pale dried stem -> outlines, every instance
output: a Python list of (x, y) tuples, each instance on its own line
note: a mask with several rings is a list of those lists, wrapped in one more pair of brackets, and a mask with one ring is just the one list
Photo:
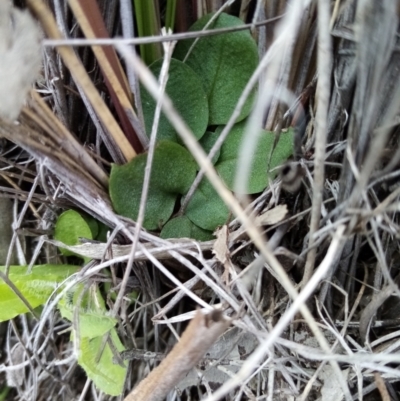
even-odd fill
[[(41, 110), (44, 115), (42, 119), (43, 124), (48, 123), (53, 130), (50, 129), (46, 131), (64, 150), (82, 166), (82, 170), (86, 170), (91, 174), (87, 174), (102, 184), (104, 188), (108, 188), (108, 178), (104, 171), (97, 165), (82, 146), (61, 122), (56, 117), (51, 111), (49, 107), (46, 103), (36, 91), (32, 91), (31, 94), (36, 104), (33, 105), (35, 109)], [(33, 113), (28, 109), (24, 110), (32, 117)]]
[[(122, 68), (115, 54), (114, 48), (112, 54), (115, 55), (114, 66), (110, 63), (112, 62), (111, 55), (107, 54), (102, 46), (92, 46), (93, 51), (105, 76), (109, 82), (122, 108), (126, 114), (136, 133), (141, 142), (147, 143), (147, 139), (143, 130), (142, 124), (139, 121), (135, 111), (132, 106), (131, 94), (124, 73), (122, 73)], [(90, 39), (96, 39), (96, 33), (86, 13), (85, 9), (78, 0), (68, 0), (70, 6), (85, 36)]]
[[(60, 46), (58, 51), (68, 69), (69, 69), (77, 84), (83, 88), (98, 116), (110, 134), (115, 140), (127, 160), (129, 160), (136, 156), (136, 153), (130, 144), (108, 108), (102, 99), (84, 67), (72, 48), (65, 46)], [(60, 40), (64, 39), (59, 29), (52, 13), (42, 0), (27, 0), (27, 4), (36, 14), (40, 20), (42, 25), (48, 36)]]
[(82, 46), (93, 46), (91, 45), (103, 46), (114, 45), (112, 46), (127, 45), (135, 45), (150, 44), (181, 40), (194, 38), (212, 36), (227, 33), (251, 29), (253, 27), (261, 26), (270, 24), (280, 20), (283, 16), (279, 16), (272, 18), (252, 24), (245, 24), (240, 26), (217, 29), (206, 31), (199, 31), (167, 35), (165, 36), (155, 36), (139, 38), (128, 38), (130, 39), (117, 38), (103, 39), (105, 38), (89, 39), (47, 39), (43, 41), (43, 46), (75, 46), (73, 47)]
[(223, 316), (221, 312), (215, 310), (208, 314), (198, 311), (187, 327), (179, 341), (159, 366), (152, 371), (123, 401), (162, 401), (168, 393), (203, 357), (215, 341), (222, 335), (231, 322)]
[(168, 71), (172, 54), (176, 42), (169, 42), (164, 45), (164, 59), (160, 75), (160, 96), (157, 102), (149, 145), (145, 169), (143, 187), (141, 195), (140, 204), (137, 220), (136, 230), (127, 266), (126, 266), (120, 289), (113, 307), (113, 315), (117, 314), (122, 302), (132, 269), (141, 229), (142, 228), (145, 216), (146, 202), (150, 184), (151, 171), (158, 129), (159, 121), (161, 113), (161, 102), (164, 95), (168, 79)]
[(331, 80), (332, 58), (331, 54), (332, 50), (329, 26), (330, 16), (330, 1), (324, 0), (319, 0), (318, 7), (318, 79), (316, 96), (317, 98), (317, 108), (315, 122), (315, 142), (314, 171), (313, 192), (311, 218), (309, 234), (309, 242), (308, 246), (310, 250), (307, 255), (306, 263), (301, 284), (303, 288), (311, 277), (314, 267), (317, 248), (313, 247), (315, 240), (314, 234), (318, 230), (320, 221), (325, 177), (324, 167), (327, 130), (327, 120), (329, 107)]

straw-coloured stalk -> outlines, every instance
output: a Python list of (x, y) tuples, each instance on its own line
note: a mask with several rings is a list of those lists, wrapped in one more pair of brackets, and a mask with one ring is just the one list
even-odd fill
[[(136, 153), (119, 126), (109, 109), (104, 102), (87, 73), (81, 62), (72, 48), (66, 47), (60, 47), (58, 50), (61, 57), (73, 76), (77, 84), (82, 87), (97, 114), (99, 118), (123, 153), (126, 160), (130, 160), (137, 155)], [(39, 18), (46, 33), (50, 38), (61, 39), (62, 35), (51, 12), (44, 2), (28, 0), (27, 3)]]
[[(127, 79), (113, 47), (107, 47), (93, 46), (92, 49), (99, 63), (106, 84), (120, 121), (123, 132), (138, 153), (143, 149), (142, 144), (146, 144), (148, 140), (144, 133), (135, 111), (132, 106), (132, 101)], [(96, 1), (69, 0), (69, 4), (85, 36), (89, 38), (108, 37), (108, 33), (98, 5)]]

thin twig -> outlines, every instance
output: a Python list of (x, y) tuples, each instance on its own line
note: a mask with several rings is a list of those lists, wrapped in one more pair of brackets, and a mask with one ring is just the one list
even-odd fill
[(317, 109), (315, 121), (315, 142), (314, 171), (313, 192), (311, 218), (309, 234), (309, 245), (310, 250), (308, 253), (301, 285), (303, 287), (311, 277), (314, 267), (317, 250), (313, 245), (315, 240), (314, 233), (318, 230), (321, 216), (321, 209), (323, 198), (323, 192), (325, 177), (324, 167), (327, 127), (327, 119), (329, 106), (332, 59), (331, 53), (332, 51), (329, 27), (330, 13), (330, 1), (324, 0), (319, 0), (318, 7), (318, 58)]
[(224, 317), (220, 311), (214, 310), (211, 313), (206, 315), (202, 312), (198, 311), (193, 319), (189, 324), (178, 343), (157, 368), (152, 371), (123, 401), (162, 401), (168, 393), (203, 357), (211, 346), (226, 329), (229, 325), (230, 321)]
[(123, 38), (104, 39), (100, 38), (94, 40), (92, 39), (48, 39), (43, 41), (43, 46), (94, 46), (92, 45), (104, 46), (132, 45), (149, 44), (167, 42), (193, 38), (211, 36), (244, 30), (248, 30), (255, 26), (260, 26), (269, 24), (280, 20), (284, 16), (282, 15), (263, 21), (258, 22), (255, 24), (246, 24), (234, 27), (223, 28), (206, 31), (199, 31), (167, 35), (165, 36), (157, 36), (138, 38), (123, 39)]
[(125, 289), (128, 283), (129, 278), (131, 274), (132, 268), (140, 233), (145, 217), (146, 204), (150, 183), (151, 171), (155, 147), (159, 121), (161, 113), (161, 102), (164, 95), (168, 79), (168, 70), (175, 42), (169, 42), (164, 45), (164, 59), (160, 75), (160, 96), (157, 102), (152, 129), (146, 163), (142, 193), (141, 194), (140, 205), (137, 220), (136, 230), (127, 266), (126, 266), (120, 290), (117, 296), (113, 309), (113, 314), (116, 315), (121, 305), (122, 300), (125, 294)]
[[(79, 86), (83, 87), (90, 101), (98, 116), (108, 131), (110, 135), (114, 137), (125, 157), (128, 161), (137, 155), (114, 118), (109, 109), (104, 102), (73, 49), (67, 46), (62, 46), (57, 50)], [(62, 35), (50, 10), (42, 0), (26, 0), (29, 7), (33, 10), (40, 20), (44, 29), (49, 36), (62, 41)]]

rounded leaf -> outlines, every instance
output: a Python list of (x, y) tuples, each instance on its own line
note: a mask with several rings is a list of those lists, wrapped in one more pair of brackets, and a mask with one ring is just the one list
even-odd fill
[[(197, 139), (201, 138), (205, 132), (207, 127), (209, 114), (207, 97), (200, 79), (198, 75), (187, 65), (175, 59), (171, 59), (168, 75), (168, 79), (166, 87), (166, 92), (171, 99), (175, 107), (183, 119), (192, 131)], [(156, 106), (156, 102), (152, 96), (141, 86), (141, 97), (146, 130), (148, 136), (150, 136), (153, 123)], [(157, 137), (159, 141), (165, 139), (176, 142), (179, 140), (175, 130), (162, 111), (160, 118)], [(156, 77), (159, 77), (163, 61), (161, 58), (149, 66), (150, 69)]]
[(99, 223), (96, 219), (89, 215), (83, 214), (80, 215), (84, 218), (90, 229), (92, 234), (92, 238), (95, 239), (97, 238), (99, 231)]
[[(138, 216), (144, 179), (144, 174), (147, 155), (139, 155), (131, 161), (123, 166), (113, 165), (111, 170), (109, 186), (110, 195), (114, 209), (119, 214), (136, 221)], [(147, 229), (151, 230), (158, 229), (169, 219), (172, 214), (176, 199), (176, 195), (172, 193), (167, 193), (158, 189), (150, 185), (146, 204), (145, 215), (143, 226)]]
[[(258, 52), (256, 43), (248, 31), (240, 31), (200, 38), (185, 62), (200, 76), (207, 95), (209, 107), (209, 125), (218, 125), (227, 123), (245, 86), (258, 65)], [(236, 17), (223, 13), (206, 29), (210, 30), (244, 25), (242, 21)], [(180, 60), (184, 60), (194, 40), (181, 40), (172, 56)], [(243, 120), (250, 112), (254, 98), (254, 91), (247, 100), (237, 121)], [(189, 31), (201, 31), (214, 14), (209, 14), (200, 19), (191, 27)]]
[[(219, 136), (219, 133), (215, 132), (207, 131), (206, 132), (202, 138), (200, 139), (199, 143), (207, 154), (209, 153), (212, 147), (213, 147)], [(217, 153), (215, 155), (212, 160), (213, 165), (214, 164), (218, 161), (220, 154), (220, 148)]]
[(210, 231), (204, 230), (193, 223), (188, 217), (184, 216), (180, 216), (169, 220), (160, 233), (160, 237), (165, 239), (174, 238), (190, 238), (195, 239), (201, 241), (206, 241), (214, 239), (213, 233)]
[[(252, 194), (261, 192), (268, 186), (268, 172), (278, 166), (284, 163), (293, 153), (293, 130), (291, 128), (286, 132), (282, 132), (270, 159), (270, 154), (275, 142), (275, 135), (273, 132), (263, 131), (260, 134), (255, 153), (251, 155), (252, 161), (252, 165), (247, 184), (248, 194)], [(221, 153), (215, 168), (230, 190), (234, 190), (234, 182), (238, 167), (239, 154), (243, 149), (242, 143), (246, 124), (244, 121), (235, 125), (227, 137), (221, 149)], [(269, 177), (275, 177), (279, 171), (274, 171), (269, 173)], [(218, 133), (222, 132), (223, 127), (218, 127), (216, 131)]]
[[(170, 141), (160, 141), (155, 150), (154, 154), (152, 170), (143, 226), (150, 230), (160, 229), (168, 220), (172, 214), (177, 196), (186, 193), (194, 179), (196, 171), (196, 164), (188, 151), (180, 145)], [(142, 192), (147, 154), (138, 156), (124, 166), (113, 165), (111, 170), (109, 187), (111, 199), (116, 212), (133, 220), (137, 220)]]
[[(67, 245), (75, 245), (79, 244), (79, 238), (84, 238), (93, 239), (92, 231), (91, 228), (84, 217), (83, 218), (81, 214), (74, 210), (67, 210), (60, 215), (57, 220), (55, 227), (54, 238), (59, 241)], [(60, 251), (66, 256), (76, 255), (66, 249), (60, 248)]]
[(185, 213), (192, 222), (204, 230), (214, 231), (217, 227), (227, 223), (229, 216), (229, 210), (213, 187), (207, 179), (203, 179), (187, 206)]
[(153, 166), (151, 178), (151, 184), (166, 192), (170, 193), (185, 194), (189, 189), (195, 177), (197, 164), (191, 154), (182, 146), (170, 141), (160, 141), (155, 150), (153, 162)]

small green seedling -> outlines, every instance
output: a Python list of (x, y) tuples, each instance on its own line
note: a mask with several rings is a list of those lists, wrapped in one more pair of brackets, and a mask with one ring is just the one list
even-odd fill
[[(194, 40), (186, 40), (178, 43), (171, 62), (166, 90), (174, 105), (207, 153), (213, 146), (231, 115), (246, 85), (258, 64), (257, 45), (247, 30), (200, 38), (192, 48)], [(230, 211), (206, 178), (203, 179), (187, 206), (184, 215), (170, 219), (182, 198), (191, 186), (198, 168), (190, 154), (181, 145), (177, 134), (164, 115), (161, 116), (158, 132), (158, 143), (155, 152), (143, 226), (150, 230), (160, 230), (163, 238), (174, 238), (190, 237), (201, 241), (209, 239), (216, 228), (226, 223), (230, 216)], [(268, 186), (268, 180), (276, 175), (273, 169), (284, 162), (293, 153), (293, 131), (289, 130), (280, 135), (277, 142), (274, 133), (262, 131), (252, 161), (252, 166), (247, 187), (247, 194), (255, 194), (263, 191)], [(110, 195), (115, 211), (137, 221), (143, 184), (147, 154), (142, 154), (123, 166), (113, 165), (110, 180)], [(233, 190), (246, 125), (245, 118), (249, 115), (255, 95), (254, 90), (247, 100), (233, 128), (221, 148), (212, 161), (218, 173), (229, 189)], [(142, 87), (143, 110), (147, 133), (151, 129), (157, 104)], [(232, 27), (243, 25), (238, 18), (222, 13), (208, 29)], [(202, 30), (213, 16), (207, 15), (195, 23), (191, 30)], [(162, 60), (158, 60), (149, 67), (157, 77), (160, 73)]]
[(84, 337), (80, 338), (80, 348), (78, 356), (78, 363), (85, 371), (87, 375), (94, 383), (97, 387), (105, 393), (111, 395), (116, 396), (121, 395), (127, 372), (127, 368), (114, 363), (115, 352), (120, 353), (125, 349), (118, 336), (116, 329), (112, 329), (109, 333), (109, 337), (104, 348), (102, 348), (104, 336), (100, 336), (92, 338)]
[[(108, 315), (105, 307), (104, 300), (97, 286), (93, 284), (88, 290), (81, 284), (77, 284), (73, 290), (68, 292), (58, 304), (58, 307), (62, 316), (73, 323), (76, 318), (77, 327), (73, 327), (75, 331), (79, 332), (80, 337), (85, 337), (92, 338), (104, 335), (116, 325), (117, 320)], [(77, 311), (78, 315), (74, 316)]]
[[(58, 304), (58, 308), (62, 316), (72, 323), (72, 339), (79, 338), (78, 345), (78, 362), (95, 385), (106, 394), (113, 395), (121, 395), (126, 374), (127, 368), (113, 363), (114, 352), (121, 352), (124, 348), (118, 337), (115, 327), (117, 320), (110, 315), (106, 308), (104, 300), (97, 286), (93, 284), (87, 288), (82, 284), (77, 284), (65, 294)], [(33, 309), (45, 304), (53, 293), (63, 290), (62, 283), (80, 270), (80, 266), (64, 265), (49, 265), (35, 265), (29, 273), (27, 266), (11, 266), (8, 278), (14, 285)], [(93, 238), (104, 233), (98, 231), (99, 224), (92, 218), (72, 210), (68, 210), (59, 216), (56, 224), (55, 239), (69, 245), (77, 245), (80, 238)], [(27, 306), (4, 281), (0, 279), (0, 321), (5, 321), (30, 311)], [(61, 252), (65, 255), (75, 255), (60, 247)], [(5, 272), (5, 267), (0, 267), (0, 271)]]
[[(96, 220), (89, 216), (85, 216), (74, 210), (67, 210), (58, 217), (55, 227), (54, 236), (55, 239), (67, 245), (78, 245), (80, 238), (94, 239), (98, 233), (98, 224)], [(64, 248), (60, 248), (61, 253), (66, 256), (73, 256), (71, 255), (79, 256)]]
[(115, 326), (117, 322), (116, 318), (111, 317), (105, 306), (104, 300), (96, 284), (92, 284), (88, 289), (82, 284), (78, 284), (72, 292), (68, 292), (60, 302), (58, 306), (62, 316), (72, 322), (72, 341), (75, 337), (79, 337), (78, 346), (78, 362), (85, 371), (88, 376), (100, 390), (109, 395), (117, 395), (121, 394), (127, 371), (127, 367), (118, 365), (113, 362), (116, 353), (120, 353), (125, 349), (120, 340), (116, 331)]
[[(72, 339), (78, 336), (78, 362), (85, 371), (87, 375), (101, 391), (110, 395), (117, 395), (121, 394), (127, 370), (124, 366), (117, 365), (113, 363), (114, 352), (121, 352), (124, 348), (117, 334), (115, 327), (117, 320), (108, 313), (104, 300), (96, 284), (90, 285), (87, 289), (84, 284), (77, 284), (73, 289), (67, 292), (58, 304), (61, 315), (72, 323)], [(55, 238), (68, 245), (78, 245), (80, 237), (95, 238), (100, 235), (104, 236), (103, 225), (92, 218), (72, 210), (69, 210), (60, 215), (56, 223)], [(76, 255), (61, 247), (61, 252), (65, 255)]]

